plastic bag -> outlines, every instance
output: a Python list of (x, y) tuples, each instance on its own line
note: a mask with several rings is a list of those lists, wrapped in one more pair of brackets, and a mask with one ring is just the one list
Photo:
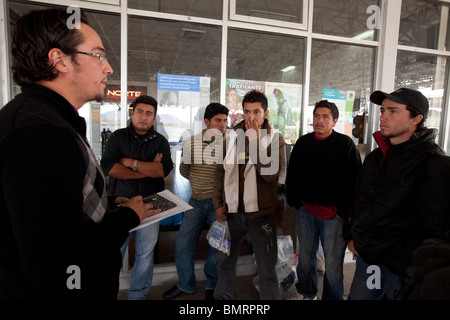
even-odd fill
[(294, 251), (293, 242), (291, 236), (281, 236), (277, 236), (278, 255), (278, 259), (276, 267), (276, 271), (279, 285), (286, 291), (295, 283), (296, 277), (296, 266), (298, 262), (298, 258)]
[(231, 240), (227, 222), (228, 221), (220, 222), (217, 219), (211, 226), (208, 232), (206, 237), (209, 243), (212, 247), (217, 249), (229, 256), (230, 254)]
[(278, 255), (278, 259), (277, 263), (279, 264), (284, 262), (293, 257), (294, 253), (293, 243), (292, 239), (290, 235), (278, 235), (277, 238)]

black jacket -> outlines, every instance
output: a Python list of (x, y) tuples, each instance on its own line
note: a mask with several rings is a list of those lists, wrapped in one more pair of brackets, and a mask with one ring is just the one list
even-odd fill
[[(382, 262), (396, 274), (405, 275), (407, 266), (411, 264), (413, 251), (427, 238), (442, 238), (449, 224), (450, 206), (450, 160), (434, 142), (436, 131), (427, 129), (413, 135), (408, 141), (395, 146), (389, 145), (385, 157), (381, 148), (376, 149), (366, 157), (357, 183), (357, 200), (354, 211), (352, 235), (357, 252), (367, 264), (375, 264)], [(379, 145), (388, 143), (376, 132), (374, 136)]]
[(330, 206), (337, 206), (337, 215), (343, 218), (347, 218), (350, 208), (353, 204), (354, 186), (355, 180), (361, 167), (361, 159), (358, 151), (353, 141), (347, 136), (334, 131), (326, 140), (320, 141), (315, 138), (314, 133), (310, 133), (299, 138), (296, 143), (291, 154), (287, 173), (286, 186), (287, 203), (291, 206), (297, 208), (302, 207), (302, 201), (315, 205)]
[[(107, 175), (116, 162), (120, 162), (120, 158), (129, 158), (136, 159), (140, 161), (151, 162), (159, 152), (163, 154), (162, 161), (164, 176), (167, 176), (173, 168), (173, 162), (171, 158), (169, 143), (166, 138), (155, 130), (153, 126), (145, 135), (139, 135), (134, 131), (132, 123), (126, 128), (118, 129), (112, 133), (108, 139), (104, 153), (101, 160), (102, 171)], [(111, 192), (114, 197), (120, 196), (129, 198), (138, 195), (146, 196), (164, 190), (164, 178), (151, 178), (149, 177), (141, 179), (112, 179), (110, 178), (112, 188)]]
[[(139, 224), (139, 218), (133, 210), (126, 208), (106, 213), (101, 223), (96, 223), (83, 212), (83, 187), (87, 168), (86, 164), (87, 152), (79, 139), (85, 139), (86, 124), (69, 102), (53, 90), (37, 85), (27, 87), (0, 111), (0, 299), (71, 299), (75, 298), (104, 299), (117, 299), (121, 261), (120, 249), (129, 234), (129, 230)], [(72, 274), (68, 268), (73, 265), (80, 267), (81, 289), (68, 289), (67, 282)], [(104, 182), (99, 171), (99, 184)]]

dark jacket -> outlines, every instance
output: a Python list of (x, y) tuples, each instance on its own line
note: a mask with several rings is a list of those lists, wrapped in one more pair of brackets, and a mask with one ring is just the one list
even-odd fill
[(347, 218), (349, 214), (349, 210), (353, 204), (355, 180), (361, 168), (361, 160), (359, 152), (351, 138), (333, 130), (332, 135), (325, 140), (316, 140), (314, 132), (304, 135), (298, 139), (292, 151), (289, 162), (286, 184), (286, 191), (287, 201), (290, 206), (297, 208), (302, 207), (302, 201), (315, 205), (328, 206), (337, 206), (337, 215), (343, 218)]
[[(104, 153), (101, 160), (102, 170), (106, 176), (114, 165), (119, 162), (121, 158), (131, 158), (139, 161), (152, 162), (155, 157), (158, 153), (164, 154), (161, 161), (163, 166), (164, 176), (167, 176), (173, 168), (173, 163), (171, 157), (169, 144), (166, 138), (159, 133), (155, 131), (153, 126), (145, 135), (139, 135), (134, 131), (132, 123), (126, 128), (120, 129), (113, 132), (108, 139)], [(113, 196), (118, 197), (118, 196), (130, 198), (137, 195), (146, 196), (164, 190), (164, 178), (152, 178), (148, 177), (141, 179), (112, 179), (111, 182), (113, 186)]]
[[(66, 299), (70, 298), (117, 299), (121, 261), (120, 249), (128, 235), (128, 231), (139, 224), (139, 218), (133, 210), (126, 208), (106, 213), (100, 223), (96, 223), (83, 212), (84, 197), (82, 192), (86, 174), (87, 152), (81, 140), (86, 138), (86, 123), (67, 100), (50, 89), (37, 85), (27, 87), (0, 111), (0, 299)], [(80, 267), (81, 289), (68, 289), (67, 282), (72, 273), (67, 270), (72, 265)], [(98, 172), (98, 184), (93, 188), (101, 190), (104, 183), (102, 175)]]
[[(273, 163), (265, 165), (261, 164), (258, 160), (254, 160), (256, 171), (256, 180), (257, 190), (253, 190), (258, 194), (258, 205), (259, 211), (255, 212), (246, 212), (250, 220), (265, 215), (274, 214), (278, 201), (278, 186), (280, 174), (285, 174), (281, 170), (286, 170), (284, 164), (286, 155), (284, 138), (281, 133), (273, 137), (278, 139), (278, 151), (279, 157), (277, 160), (279, 165), (277, 172), (271, 175), (261, 175), (261, 169), (265, 167), (271, 167)], [(223, 163), (217, 165), (216, 169), (215, 182), (213, 196), (213, 202), (216, 209), (222, 206), (226, 206), (226, 201), (224, 190), (224, 179), (225, 173)], [(246, 137), (245, 150), (246, 157), (245, 164), (239, 164), (239, 211), (245, 212), (243, 199), (244, 187), (244, 171), (249, 160), (249, 155), (248, 140)], [(234, 127), (234, 131), (241, 129), (245, 131), (245, 122), (243, 121)], [(262, 127), (262, 129), (270, 130), (266, 119)], [(225, 140), (223, 156), (225, 156), (227, 148)], [(268, 156), (271, 157), (270, 149), (272, 147), (268, 146)]]
[[(386, 145), (387, 141), (381, 137), (379, 133), (373, 134), (378, 144), (387, 146), (376, 149), (367, 156), (359, 177), (357, 187), (357, 200), (354, 211), (352, 235), (357, 252), (366, 263), (375, 264), (382, 262), (396, 274), (405, 275), (407, 266), (411, 264), (413, 251), (418, 248), (426, 238), (441, 238), (448, 228), (450, 211), (450, 166), (449, 159), (434, 142), (436, 131), (427, 129), (413, 135), (408, 141), (398, 145)], [(385, 156), (382, 150), (388, 148)]]

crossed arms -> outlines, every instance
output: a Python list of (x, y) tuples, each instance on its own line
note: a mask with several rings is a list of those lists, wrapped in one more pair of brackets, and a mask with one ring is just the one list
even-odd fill
[(163, 155), (159, 152), (155, 157), (153, 161), (137, 161), (137, 171), (132, 170), (135, 160), (131, 158), (121, 158), (119, 162), (116, 162), (107, 175), (120, 179), (139, 179), (148, 177), (157, 178), (164, 178), (164, 173), (163, 166), (161, 162)]

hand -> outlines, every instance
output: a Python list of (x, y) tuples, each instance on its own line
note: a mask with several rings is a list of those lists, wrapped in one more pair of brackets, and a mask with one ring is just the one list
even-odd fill
[(143, 203), (142, 198), (142, 196), (136, 196), (132, 198), (127, 202), (123, 204), (123, 206), (128, 207), (134, 210), (139, 217), (140, 221), (141, 221), (149, 217), (157, 214), (161, 212), (161, 209), (153, 209), (153, 205), (150, 203)]
[(216, 217), (219, 222), (223, 222), (227, 220), (227, 216), (226, 211), (224, 206), (223, 206), (216, 209)]
[(113, 203), (115, 204), (113, 205), (120, 206), (124, 204), (129, 201), (129, 198), (123, 197), (118, 197), (116, 198), (115, 198)]
[[(248, 135), (249, 140), (254, 140), (258, 138), (259, 138), (259, 128), (260, 130), (258, 123), (256, 119), (252, 118), (253, 119), (249, 119), (245, 124), (246, 131), (252, 129)], [(255, 134), (256, 132), (256, 137), (253, 133), (252, 135), (252, 130)]]
[(155, 157), (153, 161), (154, 162), (160, 162), (162, 159), (163, 155), (162, 153), (158, 153)]
[(348, 246), (348, 250), (357, 256), (359, 256), (359, 255), (356, 250), (354, 246), (354, 241), (352, 240), (350, 240), (347, 245)]

